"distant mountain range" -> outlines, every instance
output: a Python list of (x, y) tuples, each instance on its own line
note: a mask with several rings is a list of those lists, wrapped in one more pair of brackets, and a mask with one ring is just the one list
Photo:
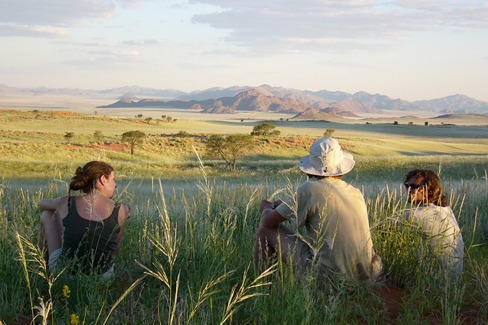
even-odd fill
[(356, 113), (378, 113), (391, 110), (400, 111), (425, 111), (444, 114), (450, 113), (465, 114), (488, 113), (488, 102), (481, 101), (459, 94), (436, 99), (416, 101), (412, 102), (400, 99), (393, 99), (384, 95), (361, 92), (350, 94), (345, 92), (324, 90), (316, 91), (300, 90), (264, 85), (256, 87), (239, 86), (224, 88), (210, 88), (205, 90), (186, 93), (180, 90), (168, 89), (163, 90), (133, 86), (103, 90), (35, 88), (15, 88), (0, 84), (0, 94), (18, 93), (20, 95), (39, 95), (43, 94), (62, 95), (107, 99), (112, 98), (117, 101), (109, 105), (99, 106), (100, 108), (123, 107), (156, 107), (179, 108), (200, 110), (207, 113), (233, 113), (239, 111), (261, 111), (304, 114), (331, 114), (347, 116), (352, 116)]

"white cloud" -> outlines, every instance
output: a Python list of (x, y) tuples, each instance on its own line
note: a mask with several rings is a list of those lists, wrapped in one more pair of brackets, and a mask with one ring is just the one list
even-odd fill
[(117, 4), (118, 2), (120, 6), (124, 8), (133, 8), (141, 6), (143, 4), (144, 0), (117, 0)]
[(96, 85), (110, 87), (122, 80), (152, 82), (153, 87), (181, 87), (188, 90), (225, 84), (229, 86), (239, 84), (256, 85), (265, 83), (300, 89), (331, 89), (352, 92), (364, 90), (403, 98), (408, 91), (410, 98), (437, 97), (442, 89), (443, 95), (454, 91), (486, 98), (486, 80), (488, 13), (488, 1), (458, 0), (334, 0), (109, 0), (0, 0), (0, 39), (2, 43), (2, 60), (9, 63), (0, 66), (0, 74), (6, 77), (5, 84), (16, 78), (19, 83), (38, 84), (39, 76), (47, 74), (46, 82), (79, 87)]
[(161, 39), (141, 39), (137, 40), (127, 40), (122, 42), (123, 45), (130, 46), (137, 46), (154, 45), (163, 44), (166, 42)]
[(112, 69), (122, 69), (127, 64), (131, 64), (138, 61), (140, 55), (139, 51), (119, 49), (102, 49), (98, 50), (92, 50), (87, 52), (83, 58), (76, 58), (64, 60), (61, 62), (72, 67), (91, 70), (108, 71)]
[(196, 0), (192, 2), (218, 5), (222, 9), (212, 13), (195, 15), (192, 20), (197, 23), (206, 24), (217, 29), (231, 30), (227, 40), (235, 44), (258, 50), (272, 49), (277, 50), (282, 47), (286, 49), (300, 50), (305, 40), (315, 45), (318, 52), (324, 48), (320, 44), (330, 44), (328, 40), (340, 38), (356, 42), (359, 49), (363, 47), (365, 38), (389, 40), (394, 40), (407, 33), (428, 30), (438, 30), (448, 28), (475, 27), (488, 28), (488, 7), (484, 2), (476, 1), (365, 1), (320, 1), (316, 0), (288, 1), (273, 0), (261, 1)]
[(10, 22), (22, 24), (54, 25), (61, 26), (68, 26), (72, 24), (88, 18), (107, 17), (113, 13), (116, 7), (111, 0), (100, 0), (96, 1), (86, 0), (82, 0), (70, 1), (68, 5), (65, 0), (44, 0), (40, 1), (34, 0), (24, 0), (6, 1), (0, 1), (0, 21), (5, 22)]
[(133, 8), (139, 6), (144, 0), (119, 0), (115, 3), (110, 0), (78, 0), (74, 1), (60, 0), (0, 0), (0, 36), (54, 36), (67, 33), (65, 30), (78, 26), (91, 19), (107, 19), (115, 15), (117, 8), (117, 4), (124, 8)]
[(24, 24), (10, 23), (0, 23), (0, 36), (35, 36), (54, 37), (67, 35), (68, 33), (67, 29), (60, 27), (45, 25)]
[(134, 50), (120, 49), (106, 49), (102, 50), (93, 50), (88, 53), (90, 53), (109, 57), (120, 58), (136, 58), (140, 55), (139, 51)]

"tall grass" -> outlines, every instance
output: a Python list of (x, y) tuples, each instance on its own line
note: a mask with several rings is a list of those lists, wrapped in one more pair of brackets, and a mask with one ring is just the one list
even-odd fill
[[(379, 180), (376, 172), (348, 176), (348, 180), (362, 189), (367, 199), (374, 245), (384, 264), (384, 271), (377, 284), (360, 286), (332, 280), (325, 288), (318, 288), (313, 281), (297, 281), (289, 267), (281, 262), (259, 275), (251, 269), (254, 234), (259, 224), (258, 206), (261, 199), (283, 196), (283, 187), (296, 187), (303, 179), (301, 175), (291, 172), (268, 178), (258, 173), (217, 178), (207, 173), (201, 164), (198, 177), (180, 181), (153, 178), (119, 182), (117, 200), (131, 203), (135, 214), (129, 219), (116, 260), (116, 278), (113, 283), (101, 284), (96, 276), (73, 273), (71, 268), (52, 274), (47, 271), (36, 240), (40, 217), (35, 204), (41, 198), (66, 194), (66, 182), (54, 175), (51, 182), (34, 182), (26, 187), (24, 181), (6, 180), (0, 190), (0, 320), (9, 324), (31, 321), (66, 324), (70, 321), (87, 324), (284, 324), (355, 323), (392, 323), (413, 324), (435, 322), (449, 324), (462, 323), (465, 318), (473, 318), (480, 323), (488, 321), (487, 248), (483, 243), (481, 227), (488, 224), (487, 181), (483, 173), (468, 178), (443, 178), (466, 242), (465, 271), (461, 283), (451, 283), (442, 273), (436, 260), (429, 254), (421, 235), (393, 217), (408, 206), (400, 182), (404, 170), (392, 171), (390, 183)], [(399, 286), (404, 294), (401, 308), (394, 316), (378, 290), (387, 285)], [(71, 293), (66, 295), (66, 285)]]

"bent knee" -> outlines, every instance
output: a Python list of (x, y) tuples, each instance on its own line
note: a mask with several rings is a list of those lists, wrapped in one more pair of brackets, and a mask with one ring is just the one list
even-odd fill
[(42, 223), (43, 222), (50, 221), (51, 217), (52, 219), (53, 213), (54, 212), (47, 210), (43, 210), (41, 213), (40, 218)]
[(277, 237), (278, 235), (278, 228), (274, 228), (268, 227), (261, 225), (257, 231), (256, 233), (256, 237), (259, 238), (264, 239), (270, 237)]
[(48, 210), (45, 210), (41, 212), (40, 220), (41, 222), (44, 226), (48, 225), (54, 222), (55, 221), (54, 214), (56, 214), (52, 211)]

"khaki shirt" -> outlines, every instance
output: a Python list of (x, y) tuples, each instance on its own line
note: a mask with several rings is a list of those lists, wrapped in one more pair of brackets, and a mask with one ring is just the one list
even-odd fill
[(325, 267), (335, 272), (341, 273), (353, 278), (362, 278), (375, 279), (381, 271), (382, 267), (381, 259), (377, 255), (373, 262), (374, 251), (370, 231), (367, 210), (363, 195), (358, 189), (340, 179), (327, 177), (322, 179), (313, 179), (305, 182), (299, 186), (295, 197), (288, 200), (277, 207), (275, 211), (291, 222), (292, 226), (297, 233), (300, 229), (305, 228), (302, 238), (311, 249), (317, 265), (321, 268)]

